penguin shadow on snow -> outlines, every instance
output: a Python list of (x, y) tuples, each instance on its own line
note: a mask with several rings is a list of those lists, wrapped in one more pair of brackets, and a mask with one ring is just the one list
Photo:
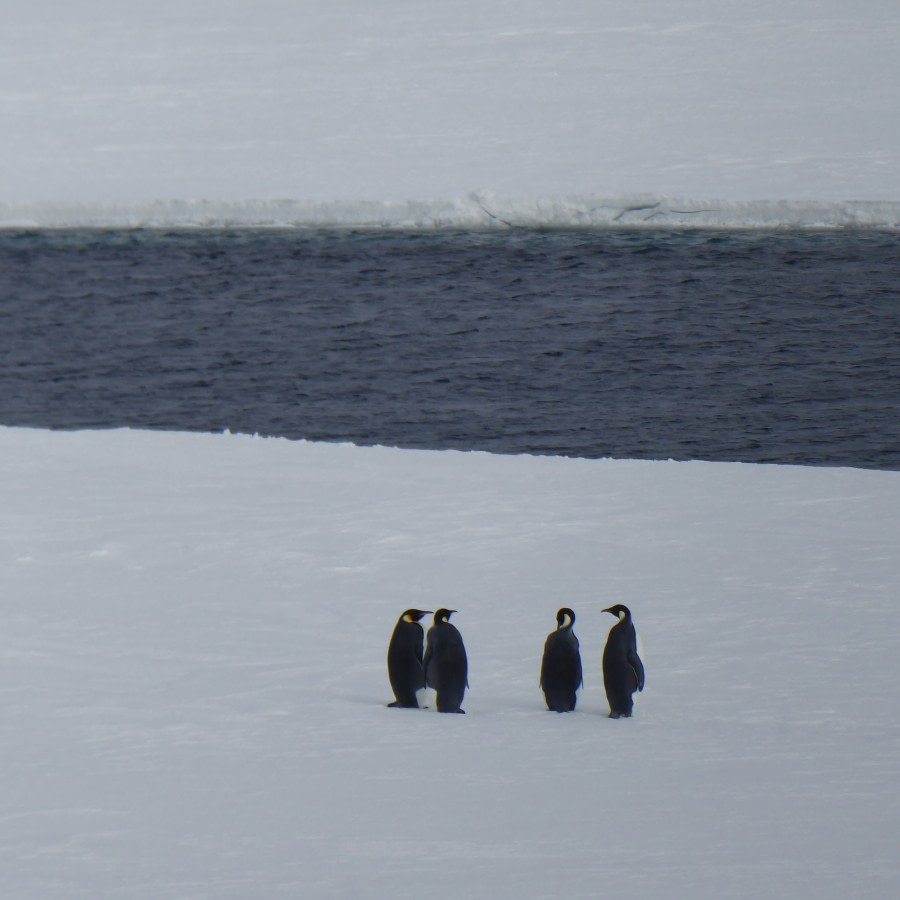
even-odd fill
[[(404, 611), (397, 621), (389, 643), (387, 658), (389, 680), (395, 699), (387, 706), (397, 708), (427, 708), (421, 703), (427, 689), (433, 690), (437, 712), (464, 714), (462, 704), (468, 684), (468, 662), (464, 643), (459, 630), (448, 620), (457, 610), (442, 608), (433, 613), (433, 623), (426, 636), (419, 621), (431, 612), (412, 608)], [(637, 649), (637, 637), (630, 610), (621, 603), (602, 610), (617, 617), (618, 622), (610, 629), (602, 656), (603, 681), (609, 708), (609, 719), (631, 718), (633, 710), (633, 693), (643, 691), (645, 680), (644, 668)], [(575, 711), (579, 689), (583, 687), (583, 672), (579, 642), (574, 632), (575, 614), (571, 608), (563, 607), (556, 613), (557, 628), (546, 637), (542, 658), (539, 684), (548, 710), (560, 713)]]

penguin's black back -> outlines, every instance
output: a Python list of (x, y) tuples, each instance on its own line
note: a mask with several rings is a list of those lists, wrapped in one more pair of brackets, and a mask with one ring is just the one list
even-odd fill
[(628, 609), (620, 604), (604, 611), (610, 612), (620, 617), (619, 622), (610, 629), (602, 660), (604, 684), (610, 708), (610, 716), (614, 718), (631, 716), (633, 709), (633, 693), (644, 689), (644, 668), (637, 651), (636, 632)]
[(463, 713), (461, 706), (467, 685), (467, 656), (462, 638), (457, 628), (448, 621), (452, 610), (440, 609), (434, 614), (434, 623), (427, 634), (424, 664), (426, 684), (436, 691), (436, 704), (439, 712), (452, 712)]
[(575, 709), (578, 689), (582, 683), (582, 666), (578, 639), (573, 630), (575, 615), (569, 608), (562, 608), (557, 615), (559, 627), (548, 635), (545, 642), (541, 668), (540, 685), (543, 691), (548, 709), (558, 712), (567, 712)]
[(419, 610), (409, 609), (402, 614), (396, 623), (388, 648), (387, 661), (390, 684), (396, 699), (390, 706), (398, 707), (417, 708), (419, 704), (416, 692), (424, 687), (423, 651), (424, 631), (418, 620), (427, 613)]

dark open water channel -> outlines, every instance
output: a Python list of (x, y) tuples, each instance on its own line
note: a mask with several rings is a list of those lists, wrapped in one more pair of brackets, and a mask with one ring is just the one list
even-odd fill
[(129, 427), (246, 432), (330, 441), (578, 456), (725, 460), (900, 469), (900, 236), (893, 232), (529, 231), (478, 233), (238, 231), (0, 232), (0, 424), (62, 428)]

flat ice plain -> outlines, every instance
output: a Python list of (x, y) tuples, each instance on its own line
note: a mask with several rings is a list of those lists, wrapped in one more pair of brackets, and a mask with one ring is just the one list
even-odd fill
[[(0, 851), (7, 892), (16, 898), (477, 897), (891, 898), (900, 886), (895, 840), (900, 829), (900, 723), (897, 716), (900, 473), (832, 468), (518, 457), (330, 445), (226, 435), (0, 429), (0, 559), (3, 637)], [(431, 609), (453, 607), (471, 659), (465, 717), (391, 708), (384, 656), (395, 619), (408, 605)], [(630, 720), (608, 720), (599, 662), (614, 601), (631, 606), (641, 640), (648, 681)], [(561, 604), (575, 608), (587, 680), (574, 714), (549, 713), (538, 688), (541, 648)]]
[(336, 225), (378, 227), (462, 227), (643, 225), (806, 226), (876, 225), (896, 227), (900, 219), (900, 10), (894, 0), (723, 0), (558, 0), (460, 0), (456, 2), (268, 0), (159, 0), (149, 3), (35, 1), (8, 5), (0, 35), (0, 112), (7, 124), (0, 139), (0, 225)]

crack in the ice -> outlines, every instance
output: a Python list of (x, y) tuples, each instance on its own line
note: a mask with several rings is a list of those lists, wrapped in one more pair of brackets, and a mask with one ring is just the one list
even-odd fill
[(488, 216), (496, 221), (500, 222), (510, 228), (514, 227), (513, 223), (491, 212), (479, 201), (475, 201), (482, 211)]
[(656, 203), (650, 204), (630, 206), (624, 208), (614, 217), (612, 221), (619, 221), (624, 216), (629, 213), (658, 209), (662, 203), (657, 202)]
[(694, 215), (704, 213), (717, 212), (718, 210), (714, 208), (703, 208), (691, 210), (686, 210), (671, 208), (664, 208), (662, 202), (655, 202), (657, 203), (629, 206), (624, 208), (611, 220), (616, 222), (622, 219), (626, 214), (641, 212), (650, 211), (648, 215), (642, 217), (642, 221), (649, 221), (654, 218), (670, 214), (681, 215)]

